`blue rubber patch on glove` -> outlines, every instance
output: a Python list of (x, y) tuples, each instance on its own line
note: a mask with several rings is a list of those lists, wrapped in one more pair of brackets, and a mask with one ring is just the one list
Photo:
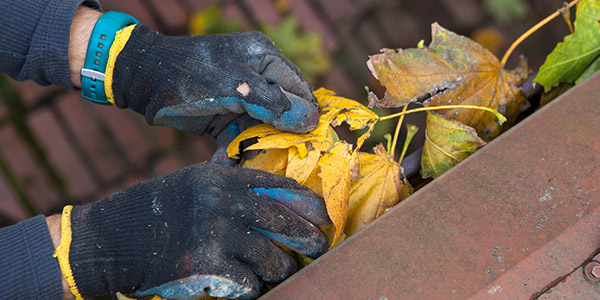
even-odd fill
[(273, 120), (272, 125), (280, 130), (297, 133), (302, 133), (307, 132), (313, 129), (318, 125), (319, 119), (319, 113), (317, 107), (311, 103), (295, 95), (282, 90), (283, 94), (291, 101), (291, 106), (289, 110), (284, 112), (278, 119)]
[[(219, 114), (235, 113), (240, 114), (246, 112), (254, 118), (262, 121), (284, 131), (299, 133), (306, 132), (313, 129), (317, 126), (319, 119), (318, 109), (312, 104), (290, 93), (283, 92), (288, 98), (293, 97), (298, 99), (290, 99), (291, 105), (290, 110), (283, 112), (280, 117), (273, 111), (261, 106), (248, 103), (237, 97), (209, 98), (203, 99), (193, 102), (189, 102), (161, 108), (155, 115), (153, 121), (153, 125), (161, 125), (187, 131), (195, 127), (193, 123), (197, 121), (192, 117), (201, 117)], [(207, 124), (200, 124), (205, 127)]]
[(211, 159), (211, 163), (216, 164), (228, 166), (235, 166), (238, 160), (229, 158), (226, 150), (230, 142), (238, 136), (241, 132), (240, 128), (237, 122), (234, 121), (228, 125), (218, 134), (216, 138), (217, 144), (217, 148)]
[[(280, 188), (255, 188), (248, 190), (258, 195), (267, 197), (281, 203), (295, 212), (309, 222), (315, 225), (326, 225), (331, 223), (325, 209), (325, 205), (322, 199), (307, 195), (306, 191), (297, 191)], [(314, 234), (306, 236), (290, 235), (268, 231), (264, 229), (253, 227), (248, 228), (260, 233), (272, 240), (278, 242), (287, 247), (310, 257), (317, 257), (325, 252), (327, 248), (323, 240), (325, 237), (319, 230), (316, 226), (312, 228), (315, 230)]]
[(315, 236), (311, 236), (307, 239), (295, 238), (278, 233), (267, 231), (254, 227), (250, 226), (249, 229), (256, 232), (260, 233), (273, 241), (276, 241), (284, 246), (304, 255), (315, 258), (323, 254), (325, 249), (323, 249), (322, 245), (317, 242), (318, 240)]
[(207, 294), (214, 297), (220, 297), (246, 299), (251, 299), (256, 297), (257, 292), (252, 290), (250, 287), (240, 285), (232, 280), (221, 276), (209, 275), (195, 275), (183, 279), (175, 280), (147, 290), (135, 292), (135, 296), (142, 297), (140, 296), (156, 295), (168, 299), (191, 300), (197, 299)]
[[(313, 197), (307, 196), (305, 192), (296, 191), (282, 188), (254, 188), (249, 190), (249, 191), (258, 195), (265, 196), (277, 201), (285, 205), (301, 215), (305, 216), (308, 219), (314, 221), (318, 220), (325, 210), (323, 200)], [(317, 221), (316, 225), (326, 225), (329, 223), (321, 224)]]

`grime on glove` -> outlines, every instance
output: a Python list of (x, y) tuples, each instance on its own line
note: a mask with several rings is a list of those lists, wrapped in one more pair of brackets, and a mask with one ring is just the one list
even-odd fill
[(197, 164), (138, 184), (93, 203), (80, 206), (66, 206), (63, 212), (61, 245), (57, 248), (57, 256), (64, 276), (77, 300), (109, 292), (113, 295), (117, 292), (138, 297), (154, 294), (169, 299), (198, 299), (206, 294), (216, 297), (251, 299), (258, 297), (262, 282), (279, 282), (297, 271), (297, 265), (291, 256), (270, 241), (275, 241), (299, 253), (312, 257), (320, 256), (327, 250), (327, 239), (317, 226), (329, 224), (324, 202), (319, 195), (291, 179), (256, 170), (205, 164)]
[(128, 107), (143, 115), (149, 124), (167, 126), (186, 132), (199, 135), (206, 133), (217, 136), (229, 122), (241, 114), (247, 114), (253, 118), (282, 130), (297, 133), (309, 131), (316, 127), (319, 118), (318, 105), (311, 88), (294, 65), (277, 50), (270, 39), (258, 32), (185, 37), (161, 35), (142, 24), (128, 26), (118, 34), (114, 43), (120, 47), (112, 46), (109, 61), (107, 68), (107, 98), (121, 108)]

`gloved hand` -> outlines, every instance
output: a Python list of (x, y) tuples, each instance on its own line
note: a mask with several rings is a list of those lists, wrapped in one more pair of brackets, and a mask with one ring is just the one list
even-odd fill
[(141, 23), (127, 28), (117, 35), (116, 44), (124, 44), (123, 48), (111, 46), (110, 56), (117, 57), (113, 67), (109, 61), (107, 69), (108, 98), (121, 108), (129, 107), (145, 116), (149, 124), (168, 126), (190, 133), (200, 135), (207, 132), (216, 137), (231, 120), (243, 113), (281, 130), (299, 133), (313, 129), (318, 123), (318, 105), (311, 88), (294, 65), (276, 49), (270, 39), (258, 32), (188, 37), (166, 36), (152, 31)]
[(210, 296), (249, 299), (258, 297), (261, 281), (278, 282), (292, 274), (297, 268), (295, 261), (285, 252), (269, 241), (274, 240), (306, 256), (317, 257), (327, 250), (326, 238), (316, 225), (330, 224), (323, 200), (319, 195), (289, 179), (261, 171), (207, 164), (197, 164), (133, 186), (94, 203), (73, 207), (67, 206), (63, 212), (61, 245), (57, 248), (57, 256), (66, 280), (72, 272), (71, 290), (84, 298), (109, 292), (113, 295), (117, 292), (139, 296), (154, 294), (170, 299), (196, 299), (208, 292)]

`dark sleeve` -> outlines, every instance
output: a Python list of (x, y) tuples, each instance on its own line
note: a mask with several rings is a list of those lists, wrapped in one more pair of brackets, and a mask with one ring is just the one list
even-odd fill
[(44, 216), (39, 216), (23, 221), (15, 225), (0, 229), (0, 269), (2, 273), (0, 284), (0, 299), (63, 299), (61, 272), (56, 258), (53, 257), (54, 249)]
[(81, 3), (100, 10), (100, 5), (97, 0), (49, 0), (45, 1), (37, 0), (33, 1), (15, 0), (1, 0), (0, 5), (0, 72), (8, 74), (14, 79), (19, 81), (30, 79), (41, 85), (47, 85), (52, 84), (68, 88), (75, 89), (72, 85), (68, 59), (68, 53), (70, 26), (75, 11)]

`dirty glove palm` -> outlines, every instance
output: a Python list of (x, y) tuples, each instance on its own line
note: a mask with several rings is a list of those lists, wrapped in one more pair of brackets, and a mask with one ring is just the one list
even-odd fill
[(129, 37), (127, 30), (117, 36), (117, 41), (126, 42), (121, 51), (115, 45), (111, 49), (111, 56), (116, 56), (112, 78), (112, 91), (116, 105), (122, 108), (129, 107), (145, 116), (149, 124), (167, 126), (195, 134), (210, 133), (214, 136), (238, 114), (248, 113), (252, 117), (285, 131), (307, 132), (318, 124), (318, 108), (311, 89), (296, 67), (278, 51), (267, 37), (257, 32), (187, 37), (166, 36), (152, 31), (142, 24), (134, 26)]
[(257, 297), (261, 280), (276, 283), (296, 271), (296, 264), (288, 254), (269, 241), (274, 240), (300, 253), (313, 257), (320, 256), (327, 248), (326, 239), (317, 226), (329, 223), (322, 199), (315, 193), (290, 179), (255, 170), (199, 164), (136, 185), (91, 204), (66, 208), (63, 214), (63, 239), (57, 253), (62, 270), (68, 282), (70, 269), (72, 273), (71, 291), (84, 298), (108, 292), (132, 293), (136, 296), (155, 294), (168, 299), (196, 299), (207, 293), (213, 296), (247, 299)]

